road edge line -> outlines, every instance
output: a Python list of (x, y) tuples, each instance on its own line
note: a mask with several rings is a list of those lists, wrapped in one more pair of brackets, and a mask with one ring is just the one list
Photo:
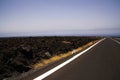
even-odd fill
[(111, 40), (112, 40), (117, 43), (120, 44), (120, 42), (116, 40), (111, 38)]
[(106, 39), (104, 38), (100, 40), (94, 44), (83, 51), (77, 54), (71, 58), (62, 63), (57, 66), (46, 72), (34, 79), (32, 80), (41, 80), (47, 77), (53, 73), (66, 65), (72, 61), (77, 58), (81, 55), (86, 52), (92, 48), (96, 45)]

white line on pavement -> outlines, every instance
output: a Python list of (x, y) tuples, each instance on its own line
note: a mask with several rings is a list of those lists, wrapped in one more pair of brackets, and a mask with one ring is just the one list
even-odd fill
[(104, 40), (106, 40), (104, 39), (106, 38), (102, 39), (94, 44), (83, 51), (74, 56), (66, 61), (57, 66), (50, 70), (41, 75), (34, 79), (32, 80), (41, 80), (45, 78), (53, 73), (58, 70), (72, 61), (77, 58), (81, 55), (86, 52), (99, 43)]
[(111, 40), (115, 41), (116, 43), (120, 44), (120, 42), (116, 40), (111, 38)]

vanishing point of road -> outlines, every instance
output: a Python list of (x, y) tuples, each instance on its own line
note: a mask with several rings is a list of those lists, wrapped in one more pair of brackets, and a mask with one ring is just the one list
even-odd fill
[[(50, 75), (46, 77), (43, 79), (41, 80), (120, 80), (120, 45), (117, 40), (116, 42), (115, 40), (110, 38), (106, 38), (106, 39), (102, 41), (83, 54), (63, 67), (59, 69)], [(34, 79), (40, 75), (43, 75), (41, 74), (42, 72), (44, 73), (48, 71), (48, 70), (44, 68), (43, 70), (38, 71), (38, 72), (33, 74), (34, 77), (29, 76), (29, 78), (26, 78), (30, 80), (31, 78), (32, 80)], [(51, 68), (51, 69), (60, 64), (56, 63), (58, 62), (54, 63), (53, 65), (48, 65), (50, 66), (46, 68)], [(62, 61), (63, 60), (59, 61), (62, 62)], [(64, 60), (63, 61), (64, 63)]]
[(42, 80), (120, 80), (120, 44), (119, 44), (113, 40), (109, 38), (104, 40), (88, 51), (73, 61), (57, 71), (52, 74), (44, 79)]

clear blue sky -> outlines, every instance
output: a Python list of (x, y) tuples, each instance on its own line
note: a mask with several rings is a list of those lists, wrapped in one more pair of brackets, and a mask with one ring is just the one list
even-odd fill
[(120, 35), (120, 0), (0, 0), (0, 35), (1, 37), (6, 36), (28, 36), (55, 35)]

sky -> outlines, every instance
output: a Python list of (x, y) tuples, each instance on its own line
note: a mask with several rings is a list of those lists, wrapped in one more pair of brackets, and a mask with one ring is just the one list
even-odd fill
[(77, 36), (82, 35), (91, 35), (89, 36), (96, 35), (115, 35), (120, 36), (120, 0), (0, 0), (0, 37), (19, 36), (49, 36), (54, 35), (52, 36), (61, 35), (67, 35), (71, 36), (73, 35)]

